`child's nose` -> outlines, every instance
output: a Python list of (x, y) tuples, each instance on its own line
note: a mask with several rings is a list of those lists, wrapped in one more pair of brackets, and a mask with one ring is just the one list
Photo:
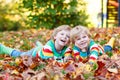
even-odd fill
[(67, 37), (67, 35), (62, 36), (66, 39)]
[(84, 41), (84, 39), (81, 39), (81, 41)]
[(66, 36), (68, 35), (63, 35), (64, 38), (68, 37)]

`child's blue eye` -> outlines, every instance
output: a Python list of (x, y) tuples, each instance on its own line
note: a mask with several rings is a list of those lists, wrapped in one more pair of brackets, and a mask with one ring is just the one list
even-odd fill
[(86, 36), (83, 36), (83, 38), (86, 38)]
[(61, 35), (64, 35), (62, 32)]
[(69, 38), (71, 37), (67, 35), (68, 39)]
[(80, 40), (80, 38), (76, 39), (79, 40)]

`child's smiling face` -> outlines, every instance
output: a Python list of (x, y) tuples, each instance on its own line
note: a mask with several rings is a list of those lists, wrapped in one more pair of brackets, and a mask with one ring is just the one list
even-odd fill
[(54, 36), (55, 42), (56, 43), (61, 46), (65, 46), (69, 44), (70, 38), (70, 31), (68, 30), (62, 30), (60, 31)]
[(75, 45), (82, 50), (86, 50), (89, 45), (90, 38), (89, 37), (86, 33), (81, 33), (76, 37), (75, 41)]

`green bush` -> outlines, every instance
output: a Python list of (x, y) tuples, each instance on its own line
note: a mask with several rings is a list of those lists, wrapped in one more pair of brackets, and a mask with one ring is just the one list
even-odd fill
[(21, 26), (19, 22), (14, 22), (7, 19), (4, 19), (0, 20), (0, 31), (7, 31), (5, 30), (9, 31), (14, 30), (14, 31), (19, 30), (20, 26)]
[[(89, 23), (88, 21), (87, 23), (88, 16), (85, 11), (86, 9), (86, 5), (84, 1), (82, 0), (78, 1), (80, 0), (70, 0), (69, 2), (65, 2), (65, 0), (23, 0), (20, 7), (21, 7), (21, 9), (25, 8), (30, 14), (28, 16), (28, 23), (29, 27), (36, 27), (34, 28), (44, 27), (49, 29), (53, 29), (53, 28), (58, 26), (60, 25), (67, 24), (71, 26), (75, 26), (80, 24), (81, 25), (87, 26)], [(79, 8), (82, 7), (79, 11), (78, 8)], [(81, 7), (78, 7), (79, 6)]]

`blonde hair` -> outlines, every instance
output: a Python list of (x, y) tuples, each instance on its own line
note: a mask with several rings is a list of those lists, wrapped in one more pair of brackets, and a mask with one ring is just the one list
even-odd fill
[(54, 38), (58, 32), (63, 31), (61, 30), (66, 30), (70, 31), (71, 29), (72, 28), (68, 25), (60, 25), (62, 26), (57, 26), (59, 27), (55, 28), (51, 36), (51, 39), (54, 40)]
[(90, 38), (91, 36), (89, 29), (84, 26), (79, 25), (77, 26), (76, 26), (71, 30), (70, 35), (70, 39), (72, 43), (74, 43), (77, 36), (81, 34), (82, 33), (83, 33), (87, 34)]

